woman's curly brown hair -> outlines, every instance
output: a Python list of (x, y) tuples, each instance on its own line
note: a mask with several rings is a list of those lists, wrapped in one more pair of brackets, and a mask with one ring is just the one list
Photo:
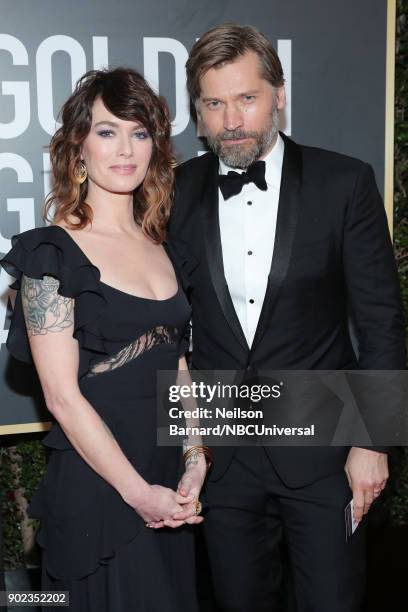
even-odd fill
[[(81, 158), (82, 145), (90, 130), (92, 121), (92, 108), (96, 99), (100, 98), (108, 110), (117, 117), (124, 120), (140, 122), (148, 131), (153, 143), (152, 155), (146, 175), (142, 183), (134, 192), (134, 218), (147, 236), (157, 243), (161, 243), (165, 238), (172, 201), (174, 177), (174, 161), (170, 143), (171, 128), (167, 103), (153, 91), (142, 76), (132, 69), (124, 68), (118, 68), (111, 70), (93, 70), (86, 73), (78, 82), (74, 91), (61, 110), (62, 125), (57, 131), (50, 142), (50, 155), (54, 182), (52, 190), (45, 202), (44, 217), (49, 220), (52, 212), (53, 223), (63, 221), (72, 229), (82, 229), (92, 221), (92, 208), (86, 203), (87, 191), (87, 181), (80, 185), (76, 173)], [(68, 220), (74, 216), (74, 223)]]

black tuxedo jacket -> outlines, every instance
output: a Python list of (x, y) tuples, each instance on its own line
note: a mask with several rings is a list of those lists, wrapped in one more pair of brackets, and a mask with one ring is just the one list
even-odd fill
[[(175, 201), (169, 229), (169, 239), (180, 259), (186, 290), (192, 305), (193, 367), (197, 369), (323, 369), (403, 369), (405, 365), (404, 325), (397, 272), (383, 204), (370, 166), (356, 159), (315, 148), (300, 146), (282, 134), (285, 146), (274, 249), (265, 298), (253, 345), (249, 348), (232, 303), (224, 273), (218, 214), (218, 159), (212, 152), (188, 161), (177, 167)], [(267, 451), (277, 471), (288, 486), (298, 487), (343, 469), (348, 449), (340, 447), (269, 447)], [(234, 448), (215, 448), (215, 463), (211, 478), (218, 479), (229, 466)], [(353, 350), (348, 323), (349, 314), (353, 317), (358, 343), (358, 358)]]

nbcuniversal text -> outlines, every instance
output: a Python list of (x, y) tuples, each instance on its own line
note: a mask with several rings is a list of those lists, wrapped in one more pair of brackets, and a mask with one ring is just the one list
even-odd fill
[(315, 427), (313, 424), (309, 427), (279, 427), (274, 425), (270, 427), (262, 424), (258, 425), (251, 424), (245, 425), (241, 424), (223, 425), (218, 424), (212, 427), (192, 426), (188, 426), (182, 427), (172, 423), (169, 428), (169, 436), (176, 436), (192, 437), (197, 436), (212, 436), (221, 437), (232, 436), (236, 437), (245, 436), (254, 436), (258, 437), (271, 436), (315, 436)]

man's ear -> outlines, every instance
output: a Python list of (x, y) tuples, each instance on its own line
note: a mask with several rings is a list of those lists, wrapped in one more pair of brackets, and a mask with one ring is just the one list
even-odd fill
[(282, 86), (278, 87), (276, 91), (276, 95), (277, 107), (278, 110), (282, 110), (285, 108), (286, 104), (286, 97), (285, 88), (283, 84)]
[(204, 137), (205, 135), (205, 130), (200, 109), (200, 104), (198, 99), (195, 104), (195, 108), (197, 123), (197, 137)]
[(198, 121), (202, 121), (202, 117), (200, 104), (200, 100), (198, 98), (194, 104), (194, 106), (197, 118)]

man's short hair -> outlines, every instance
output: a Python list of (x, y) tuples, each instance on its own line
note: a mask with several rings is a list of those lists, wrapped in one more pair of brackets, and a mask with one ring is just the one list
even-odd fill
[(259, 58), (262, 77), (274, 87), (281, 87), (284, 83), (283, 71), (280, 60), (274, 48), (266, 36), (253, 26), (248, 25), (244, 26), (231, 23), (226, 24), (212, 28), (201, 36), (199, 40), (193, 45), (186, 65), (187, 79), (187, 88), (193, 105), (201, 94), (200, 82), (203, 76), (208, 70), (234, 61), (249, 51), (255, 52)]

